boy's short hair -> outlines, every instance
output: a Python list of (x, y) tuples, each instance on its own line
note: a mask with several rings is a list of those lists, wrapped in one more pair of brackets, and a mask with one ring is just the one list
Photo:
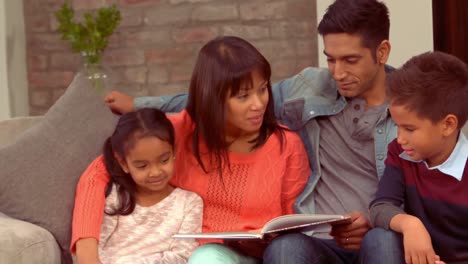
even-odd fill
[(449, 114), (455, 115), (458, 119), (458, 128), (462, 128), (467, 119), (468, 113), (468, 67), (463, 61), (456, 57), (445, 53), (444, 52), (427, 52), (413, 57), (400, 68), (396, 70), (387, 76), (386, 85), (386, 91), (390, 104), (406, 106), (408, 110), (413, 111), (420, 117), (430, 119), (434, 124), (444, 118)]
[(376, 0), (337, 0), (329, 6), (318, 26), (318, 33), (323, 36), (333, 33), (343, 33), (360, 35), (362, 39), (362, 45), (372, 50), (374, 55), (377, 48), (383, 40), (389, 40), (389, 31), (390, 25), (388, 9), (384, 3)]

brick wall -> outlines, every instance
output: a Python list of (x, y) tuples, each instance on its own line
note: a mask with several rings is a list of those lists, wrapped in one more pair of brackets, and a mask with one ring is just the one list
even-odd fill
[[(71, 0), (72, 4), (78, 16), (84, 12), (114, 3), (118, 5), (123, 19), (116, 32), (112, 35), (110, 43), (104, 55), (104, 63), (119, 77), (117, 87), (135, 96), (171, 94), (186, 91), (196, 56), (201, 46), (209, 40), (219, 35), (237, 35), (249, 40), (267, 57), (273, 67), (273, 81), (292, 75), (308, 65), (317, 65), (316, 8), (315, 0)], [(81, 60), (56, 33), (57, 25), (54, 12), (60, 8), (64, 0), (24, 0), (27, 46), (28, 75), (31, 115), (43, 114), (57, 99), (63, 93), (75, 74), (81, 66)]]

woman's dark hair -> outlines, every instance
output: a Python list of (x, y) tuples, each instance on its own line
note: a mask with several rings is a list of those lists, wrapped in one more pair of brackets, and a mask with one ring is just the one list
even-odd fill
[(127, 215), (132, 213), (135, 207), (135, 202), (136, 184), (130, 174), (124, 172), (115, 156), (124, 160), (129, 150), (131, 150), (139, 139), (147, 137), (156, 137), (163, 141), (167, 142), (174, 147), (175, 141), (174, 129), (171, 122), (169, 121), (164, 113), (157, 109), (152, 109), (146, 108), (133, 112), (127, 113), (121, 116), (115, 129), (111, 137), (107, 139), (104, 145), (104, 157), (106, 169), (110, 175), (110, 180), (106, 190), (106, 195), (109, 194), (114, 183), (116, 185), (118, 194), (118, 207), (113, 211), (105, 213), (109, 215)]
[(210, 154), (210, 168), (218, 169), (220, 177), (225, 164), (229, 169), (229, 161), (228, 152), (229, 142), (226, 142), (226, 134), (224, 130), (226, 122), (225, 117), (226, 99), (228, 95), (235, 96), (246, 87), (252, 88), (252, 72), (257, 71), (267, 82), (269, 99), (258, 137), (252, 141), (254, 143), (253, 149), (257, 148), (265, 143), (272, 133), (277, 131), (282, 145), (283, 139), (283, 130), (278, 124), (274, 114), (274, 101), (272, 95), (270, 79), (271, 75), (270, 65), (263, 55), (252, 45), (241, 38), (230, 36), (223, 36), (210, 41), (200, 50), (192, 76), (190, 84), (188, 103), (186, 108), (195, 125), (192, 137), (192, 146), (195, 157), (204, 171), (208, 172), (208, 167), (202, 160), (199, 147), (201, 140), (205, 143)]

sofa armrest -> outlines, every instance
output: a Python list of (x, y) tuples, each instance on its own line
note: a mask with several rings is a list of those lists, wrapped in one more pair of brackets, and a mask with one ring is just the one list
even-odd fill
[(17, 136), (27, 129), (31, 127), (35, 124), (42, 120), (42, 116), (27, 116), (23, 117), (17, 117), (5, 120), (0, 121), (0, 146), (13, 142)]
[(57, 242), (50, 232), (36, 225), (11, 218), (0, 212), (0, 263), (19, 263), (17, 264), (29, 263), (60, 264), (61, 260), (61, 253)]

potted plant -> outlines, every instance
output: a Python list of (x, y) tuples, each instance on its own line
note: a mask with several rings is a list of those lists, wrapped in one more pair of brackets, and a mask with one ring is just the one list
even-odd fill
[(103, 7), (93, 12), (87, 12), (83, 14), (83, 22), (78, 22), (74, 21), (75, 12), (68, 1), (65, 1), (61, 8), (54, 14), (59, 24), (58, 31), (61, 35), (62, 39), (68, 41), (71, 46), (72, 50), (81, 54), (84, 60), (83, 68), (85, 73), (92, 82), (94, 86), (99, 93), (103, 93), (104, 89), (104, 82), (108, 77), (106, 73), (102, 70), (101, 61), (103, 52), (107, 46), (109, 38), (121, 21), (121, 17), (120, 12), (115, 5), (108, 7)]

